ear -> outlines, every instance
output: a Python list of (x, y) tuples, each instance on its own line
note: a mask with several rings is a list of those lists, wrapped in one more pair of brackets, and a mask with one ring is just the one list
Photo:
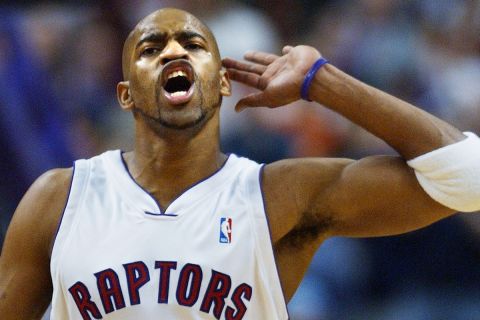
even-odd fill
[(125, 110), (129, 110), (133, 109), (134, 105), (133, 99), (129, 88), (129, 82), (127, 81), (122, 81), (117, 84), (117, 98), (122, 109)]
[(223, 96), (230, 96), (231, 94), (231, 84), (227, 71), (223, 66), (220, 71), (220, 94)]

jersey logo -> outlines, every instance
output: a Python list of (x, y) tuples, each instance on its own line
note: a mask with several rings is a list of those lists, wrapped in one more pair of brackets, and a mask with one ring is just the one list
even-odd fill
[(219, 242), (222, 243), (231, 243), (232, 239), (232, 219), (228, 217), (221, 217), (220, 220), (220, 235)]

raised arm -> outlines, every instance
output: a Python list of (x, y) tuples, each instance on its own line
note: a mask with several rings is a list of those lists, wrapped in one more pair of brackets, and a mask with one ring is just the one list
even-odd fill
[[(316, 73), (309, 89), (309, 95), (311, 99), (341, 114), (353, 122), (366, 129), (389, 144), (406, 159), (410, 159), (414, 157), (438, 148), (461, 140), (466, 138), (460, 131), (443, 121), (412, 105), (357, 80), (351, 77), (330, 64), (326, 64)], [(306, 46), (291, 47), (287, 46), (283, 51), (285, 55), (281, 56), (260, 52), (250, 52), (245, 55), (246, 62), (225, 58), (224, 63), (232, 79), (256, 88), (262, 91), (241, 99), (236, 106), (236, 111), (244, 108), (261, 106), (278, 107), (300, 99), (300, 88), (309, 69), (321, 55), (316, 49)]]
[[(263, 189), (280, 273), (287, 298), (292, 295), (306, 270), (313, 255), (323, 240), (335, 235), (358, 237), (394, 235), (423, 227), (454, 213), (456, 208), (467, 208), (471, 211), (480, 210), (480, 144), (477, 137), (468, 138), (453, 126), (414, 106), (359, 81), (349, 76), (330, 64), (326, 64), (315, 73), (307, 90), (309, 98), (335, 111), (384, 140), (399, 153), (402, 157), (380, 156), (369, 157), (356, 161), (345, 159), (294, 159), (282, 161), (265, 166), (263, 178)], [(246, 61), (223, 59), (230, 78), (260, 90), (240, 100), (236, 106), (237, 112), (247, 107), (267, 106), (276, 107), (288, 104), (301, 98), (301, 90), (310, 67), (322, 56), (316, 49), (306, 46), (284, 47), (282, 56), (259, 52), (250, 52), (245, 55)], [(453, 204), (450, 208), (439, 203)]]
[(57, 169), (48, 172), (41, 176), (29, 189), (20, 203), (11, 221), (4, 243), (0, 260), (0, 314), (2, 320), (27, 319), (40, 319), (44, 313), (51, 300), (52, 288), (50, 273), (50, 254), (53, 240), (59, 220), (64, 208), (72, 175), (72, 169)]
[[(404, 161), (463, 140), (467, 137), (454, 127), (440, 119), (410, 104), (361, 82), (346, 74), (330, 64), (326, 64), (314, 74), (307, 92), (311, 99), (339, 113), (384, 140), (403, 157), (371, 157), (356, 161), (341, 159), (316, 159), (288, 160), (266, 166), (264, 183), (268, 206), (273, 207), (280, 202), (278, 210), (271, 209), (269, 213), (274, 224), (277, 219), (277, 212), (289, 206), (289, 215), (280, 214), (278, 220), (283, 222), (273, 228), (279, 239), (305, 218), (305, 213), (313, 214), (323, 227), (328, 220), (330, 235), (371, 236), (397, 234), (425, 226), (454, 212), (430, 198), (419, 185), (413, 171)], [(250, 52), (245, 55), (246, 61), (224, 59), (230, 78), (261, 90), (240, 100), (235, 109), (261, 106), (278, 107), (300, 99), (302, 86), (310, 67), (322, 56), (316, 49), (306, 46), (284, 47), (282, 56), (259, 52)], [(284, 195), (268, 202), (269, 194)], [(292, 224), (284, 223), (291, 220)]]

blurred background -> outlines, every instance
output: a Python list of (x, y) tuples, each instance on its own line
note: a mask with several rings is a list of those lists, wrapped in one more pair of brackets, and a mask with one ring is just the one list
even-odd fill
[[(15, 208), (28, 186), (43, 172), (54, 167), (69, 167), (74, 159), (90, 157), (111, 148), (132, 149), (133, 124), (130, 114), (120, 111), (115, 98), (115, 84), (121, 80), (121, 52), (124, 39), (139, 19), (160, 7), (173, 6), (188, 10), (206, 22), (216, 35), (223, 56), (240, 58), (246, 50), (253, 49), (279, 52), (284, 44), (308, 44), (316, 47), (335, 65), (354, 76), (446, 119), (461, 129), (480, 133), (480, 0), (383, 0), (213, 1), (108, 0), (101, 1), (0, 1), (0, 242)], [(480, 216), (461, 214), (424, 229), (397, 237), (369, 239), (334, 238), (327, 241), (318, 252), (304, 281), (289, 305), (291, 320), (366, 319), (424, 320), (431, 319), (480, 319)], [(373, 154), (395, 154), (386, 144), (327, 109), (302, 102), (276, 110), (264, 109), (247, 110), (237, 115), (232, 107), (240, 97), (250, 92), (246, 87), (235, 84), (233, 97), (224, 100), (222, 114), (222, 149), (268, 163), (282, 158), (310, 156), (358, 158)]]

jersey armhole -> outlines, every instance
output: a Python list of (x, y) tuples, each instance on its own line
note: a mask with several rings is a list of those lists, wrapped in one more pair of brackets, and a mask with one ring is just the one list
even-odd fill
[(265, 165), (263, 164), (249, 174), (247, 186), (247, 193), (252, 214), (253, 228), (255, 242), (256, 253), (258, 261), (263, 264), (262, 268), (265, 273), (268, 270), (275, 271), (268, 274), (263, 275), (269, 279), (271, 285), (278, 284), (277, 288), (281, 297), (280, 299), (275, 299), (275, 304), (278, 311), (278, 315), (285, 315), (286, 319), (290, 319), (288, 312), (287, 303), (280, 278), (279, 272), (275, 258), (269, 219), (266, 210), (265, 199), (262, 184), (264, 169)]
[(73, 181), (75, 176), (75, 162), (73, 165), (72, 174), (69, 185), (69, 188), (65, 202), (63, 210), (57, 222), (57, 226), (50, 245), (50, 251), (49, 249), (50, 257), (51, 257), (53, 253), (53, 251), (58, 233), (68, 204), (71, 192), (72, 192)]
[(52, 241), (52, 246), (50, 254), (51, 266), (52, 268), (54, 262), (60, 258), (63, 246), (67, 240), (69, 234), (69, 230), (72, 228), (77, 208), (83, 196), (87, 182), (89, 170), (89, 163), (85, 160), (78, 160), (74, 162), (72, 177), (64, 208), (57, 224), (56, 232)]

